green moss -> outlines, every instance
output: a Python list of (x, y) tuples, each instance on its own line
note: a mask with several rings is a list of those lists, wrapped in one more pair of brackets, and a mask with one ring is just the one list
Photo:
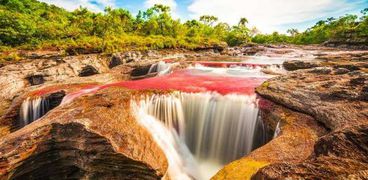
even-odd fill
[(16, 52), (12, 52), (8, 53), (1, 53), (0, 56), (0, 63), (4, 63), (8, 62), (12, 61), (10, 62), (18, 61), (22, 59), (20, 55)]
[(266, 82), (262, 83), (262, 87), (266, 88), (269, 87), (270, 83), (268, 81), (264, 81)]

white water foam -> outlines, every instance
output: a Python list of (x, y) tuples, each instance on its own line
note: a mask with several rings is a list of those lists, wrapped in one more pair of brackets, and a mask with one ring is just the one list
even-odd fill
[(168, 171), (168, 175), (170, 179), (186, 180), (195, 179), (202, 179), (198, 171), (197, 165), (191, 154), (185, 145), (180, 139), (177, 134), (175, 130), (167, 128), (164, 124), (146, 112), (148, 104), (143, 100), (138, 103), (132, 101), (131, 106), (135, 116), (140, 124), (142, 124), (151, 134), (156, 142), (161, 148), (164, 152), (169, 164)]
[[(175, 130), (175, 134), (178, 133), (180, 141), (185, 142), (197, 161), (203, 178), (208, 179), (224, 165), (247, 154), (252, 151), (258, 113), (257, 100), (255, 95), (248, 96), (232, 94), (226, 96), (215, 93), (185, 93), (177, 92), (172, 94), (160, 95), (154, 95), (150, 97), (145, 97), (138, 103), (140, 111), (150, 115), (156, 119), (162, 122), (168, 129)], [(163, 129), (150, 127), (153, 134), (162, 133)], [(165, 136), (171, 136), (166, 134)]]
[(163, 62), (164, 61), (160, 61), (160, 62), (153, 64), (151, 66), (147, 74), (155, 73), (156, 72), (158, 73), (157, 76), (161, 76), (167, 74), (169, 74), (172, 70), (172, 64)]

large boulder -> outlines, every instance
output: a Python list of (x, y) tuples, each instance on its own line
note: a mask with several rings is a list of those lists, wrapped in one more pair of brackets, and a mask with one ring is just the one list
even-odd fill
[(130, 108), (130, 98), (138, 92), (121, 89), (110, 88), (94, 94), (79, 98), (68, 104), (64, 104), (54, 109), (40, 119), (0, 139), (0, 179), (94, 179), (98, 178), (109, 179), (160, 179), (166, 174), (168, 163), (164, 154), (147, 130), (135, 120)]
[(360, 71), (343, 74), (335, 73), (336, 70), (325, 68), (318, 68), (316, 69), (296, 71), (287, 75), (274, 78), (266, 82), (256, 90), (260, 95), (291, 109), (310, 115), (323, 124), (328, 128), (333, 130), (347, 126), (367, 123), (368, 115), (368, 103), (365, 99), (366, 95), (364, 86), (368, 83), (368, 74)]
[(285, 162), (271, 165), (264, 168), (257, 172), (257, 174), (253, 177), (256, 179), (365, 179), (368, 175), (368, 124), (351, 127), (340, 131), (334, 132), (319, 139), (315, 146), (313, 155), (303, 162), (295, 163)]
[(284, 160), (277, 163), (269, 164), (258, 171), (251, 177), (255, 179), (362, 179), (366, 178), (368, 174), (368, 102), (366, 98), (366, 85), (368, 82), (368, 74), (364, 71), (354, 71), (347, 73), (338, 73), (339, 69), (335, 69), (325, 67), (308, 70), (299, 70), (288, 75), (275, 78), (264, 83), (257, 91), (260, 95), (277, 103), (283, 106), (311, 116), (330, 132), (326, 135), (318, 138), (314, 145), (313, 151), (308, 158), (296, 163), (288, 160)]
[(289, 61), (285, 61), (283, 64), (284, 68), (289, 71), (293, 71), (301, 69), (307, 69), (320, 66), (320, 64), (318, 62), (312, 61), (293, 60)]

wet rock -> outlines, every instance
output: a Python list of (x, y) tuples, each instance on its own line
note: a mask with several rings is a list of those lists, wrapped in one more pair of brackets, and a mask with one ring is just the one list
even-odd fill
[(66, 94), (66, 92), (62, 90), (61, 91), (52, 93), (46, 96), (48, 97), (46, 97), (48, 100), (50, 110), (51, 109), (53, 109), (60, 105), (62, 101)]
[[(131, 75), (132, 77), (136, 77), (143, 76), (147, 75), (152, 66), (152, 64), (148, 64), (150, 65), (147, 65), (135, 67), (136, 68), (132, 70)], [(157, 66), (153, 66), (154, 69), (152, 69), (152, 72), (156, 72)]]
[(301, 69), (309, 69), (311, 68), (320, 66), (318, 62), (308, 61), (293, 60), (291, 61), (285, 61), (283, 64), (284, 68), (289, 71), (293, 71)]
[(358, 65), (348, 64), (344, 64), (342, 65), (336, 65), (333, 67), (338, 68), (344, 68), (349, 70), (352, 71), (360, 70), (360, 67)]
[(27, 78), (28, 82), (33, 86), (35, 85), (39, 85), (44, 83), (44, 81), (45, 81), (43, 76), (41, 75), (33, 75), (28, 77)]
[(110, 63), (109, 61), (109, 68), (111, 69), (115, 67), (125, 63), (125, 62), (119, 55), (115, 54), (112, 56)]
[(0, 139), (0, 179), (45, 179), (86, 179), (90, 178), (94, 179), (102, 177), (106, 179), (160, 179), (165, 175), (168, 165), (164, 154), (147, 130), (136, 121), (130, 111), (130, 98), (134, 92), (120, 89), (109, 89), (91, 96), (82, 97), (69, 104), (62, 105), (49, 112), (46, 116), (19, 130)]
[(354, 78), (350, 80), (350, 84), (354, 86), (357, 85), (365, 85), (368, 79), (364, 77), (357, 77), (359, 78)]
[(311, 72), (309, 73), (322, 74), (326, 74), (326, 75), (331, 73), (332, 71), (332, 69), (328, 67), (316, 67), (318, 68), (314, 68), (308, 72)]
[(91, 76), (96, 74), (100, 74), (99, 73), (97, 70), (97, 69), (90, 65), (86, 65), (88, 66), (83, 67), (81, 71), (78, 76), (80, 77), (84, 77)]
[(343, 68), (338, 68), (335, 70), (335, 74), (339, 75), (348, 73), (351, 71), (349, 69)]
[(366, 87), (365, 85), (362, 89), (362, 92), (368, 92), (368, 85)]
[(348, 75), (353, 76), (357, 76), (365, 74), (364, 73), (360, 71), (351, 71), (353, 72), (349, 72)]
[(368, 86), (366, 86), (362, 88), (361, 97), (362, 100), (364, 101), (368, 101)]

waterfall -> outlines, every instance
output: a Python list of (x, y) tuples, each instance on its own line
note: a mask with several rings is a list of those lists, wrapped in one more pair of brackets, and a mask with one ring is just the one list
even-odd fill
[(183, 141), (185, 138), (184, 139), (185, 132), (184, 134), (185, 129), (184, 114), (181, 102), (177, 97), (170, 95), (153, 95), (153, 96), (149, 98), (149, 97), (144, 101), (141, 102), (141, 106), (143, 106), (147, 114), (149, 114), (156, 118), (160, 120), (164, 120), (163, 123), (168, 127), (171, 129), (175, 129), (177, 131)]
[[(220, 167), (249, 153), (253, 148), (255, 139), (263, 141), (264, 138), (255, 138), (256, 131), (264, 131), (264, 126), (258, 122), (258, 111), (256, 95), (238, 95), (236, 94), (222, 95), (210, 92), (206, 93), (190, 93), (176, 92), (171, 94), (161, 95), (156, 95), (142, 98), (139, 105), (140, 109), (163, 123), (168, 128), (174, 130), (179, 135), (179, 139), (186, 144), (200, 165), (206, 166), (204, 171), (209, 171), (207, 165), (218, 165), (212, 173), (217, 171)], [(255, 128), (259, 126), (263, 128)]]
[(279, 121), (276, 126), (275, 131), (273, 137), (274, 138), (275, 138), (280, 134), (281, 130), (280, 125), (280, 121)]
[(133, 101), (132, 101), (131, 105), (133, 112), (139, 123), (143, 125), (153, 136), (154, 139), (164, 152), (169, 164), (168, 170), (169, 178), (172, 179), (188, 180), (195, 179), (202, 179), (198, 170), (197, 165), (189, 150), (181, 140), (178, 135), (174, 129), (166, 128), (164, 124), (146, 112), (147, 105), (146, 101), (142, 100), (139, 104)]
[(160, 62), (153, 64), (151, 66), (147, 74), (156, 73), (157, 71), (158, 75), (157, 73), (158, 76), (164, 75), (170, 73), (172, 68), (171, 69), (171, 64), (163, 62), (164, 61), (160, 61)]
[(209, 159), (217, 161), (221, 163), (227, 163), (243, 156), (251, 151), (253, 142), (253, 138), (258, 112), (256, 105), (256, 96), (237, 95), (233, 94), (223, 96), (216, 93), (181, 93), (181, 99), (186, 121), (186, 142), (194, 154), (196, 156), (200, 159)]
[(29, 97), (25, 100), (24, 100), (21, 106), (20, 111), (20, 125), (23, 126), (27, 125), (40, 118), (44, 115), (49, 111), (49, 102), (47, 98), (40, 97), (32, 98)]
[(270, 140), (273, 138), (268, 136), (270, 135), (267, 133), (267, 129), (266, 126), (263, 121), (260, 114), (259, 114), (257, 118), (256, 124), (255, 131), (253, 139), (253, 143), (252, 150), (256, 149), (264, 145)]

